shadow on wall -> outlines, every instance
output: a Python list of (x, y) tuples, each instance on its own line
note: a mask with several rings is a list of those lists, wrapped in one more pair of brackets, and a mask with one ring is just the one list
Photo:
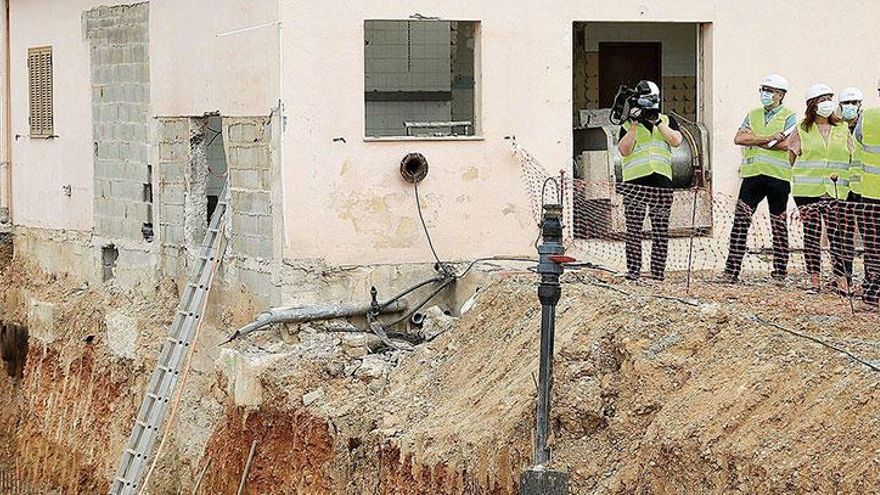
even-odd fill
[(6, 364), (6, 368), (8, 376), (17, 379), (23, 378), (23, 373), (26, 361), (28, 349), (28, 330), (26, 327), (12, 324), (4, 324), (0, 330), (0, 350), (2, 350), (2, 359)]

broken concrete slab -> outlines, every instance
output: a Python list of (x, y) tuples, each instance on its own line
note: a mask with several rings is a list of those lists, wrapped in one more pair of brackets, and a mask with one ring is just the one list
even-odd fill
[(325, 393), (323, 388), (319, 388), (311, 392), (307, 393), (302, 396), (303, 405), (307, 407), (319, 402), (323, 401), (325, 397)]
[(245, 406), (259, 406), (263, 401), (263, 388), (259, 378), (259, 367), (261, 363), (255, 363), (234, 349), (221, 349), (217, 364), (226, 379), (227, 393), (232, 396), (236, 405)]
[(115, 356), (125, 359), (136, 359), (137, 345), (140, 333), (137, 318), (128, 315), (119, 311), (106, 313), (104, 320), (106, 331), (106, 343), (110, 350)]
[(420, 333), (424, 339), (430, 341), (449, 330), (456, 322), (457, 318), (446, 315), (439, 306), (434, 306), (425, 311), (425, 319), (422, 327)]
[(382, 356), (376, 355), (366, 355), (363, 359), (359, 368), (354, 372), (354, 376), (362, 380), (368, 381), (380, 378), (386, 375), (390, 369), (390, 365)]
[(29, 300), (27, 314), (29, 335), (39, 341), (45, 344), (50, 344), (55, 341), (56, 337), (54, 322), (54, 314), (55, 304), (38, 300), (33, 298)]

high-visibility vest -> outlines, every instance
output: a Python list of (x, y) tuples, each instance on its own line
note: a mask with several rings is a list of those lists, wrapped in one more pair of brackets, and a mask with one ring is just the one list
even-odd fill
[[(622, 158), (622, 173), (624, 182), (630, 181), (656, 173), (672, 179), (672, 148), (665, 140), (657, 125), (650, 131), (642, 124), (638, 122), (637, 127), (636, 141), (633, 150), (629, 155)], [(661, 113), (660, 118), (663, 123), (668, 125), (670, 119)], [(632, 123), (628, 121), (624, 124), (624, 128), (628, 133)]]
[(863, 197), (873, 199), (880, 200), (880, 108), (873, 108), (863, 112), (862, 119), (862, 139), (860, 157), (862, 166), (860, 171), (861, 187), (861, 193)]
[(850, 184), (849, 182), (850, 189), (854, 194), (861, 195), (862, 193), (862, 187), (861, 180), (863, 171), (862, 158), (863, 148), (861, 144), (854, 140), (854, 148), (850, 168)]
[[(817, 125), (814, 124), (809, 132), (804, 131), (802, 127), (798, 129), (801, 140), (801, 148), (802, 154), (797, 159), (792, 169), (792, 196), (799, 197), (821, 197), (826, 195), (832, 198), (844, 199), (848, 196), (849, 190), (851, 157), (848, 145), (850, 133), (847, 126), (841, 124), (831, 127), (827, 143), (823, 137)], [(835, 174), (838, 178), (836, 183), (831, 179)]]
[[(787, 181), (791, 180), (791, 168), (788, 158), (788, 152), (784, 150), (772, 150), (756, 146), (748, 146), (743, 149), (743, 158), (740, 169), (740, 177), (745, 178), (760, 175), (764, 175)], [(755, 136), (768, 136), (783, 132), (786, 121), (794, 112), (782, 106), (771, 118), (769, 122), (765, 122), (765, 112), (763, 108), (758, 108), (750, 112), (748, 116), (749, 124)]]

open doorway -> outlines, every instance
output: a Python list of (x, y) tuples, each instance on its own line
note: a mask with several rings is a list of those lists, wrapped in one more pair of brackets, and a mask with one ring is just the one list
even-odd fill
[(207, 170), (206, 193), (207, 198), (206, 209), (206, 224), (210, 224), (210, 219), (217, 205), (226, 180), (227, 165), (222, 128), (222, 116), (216, 115), (207, 117), (206, 126), (206, 150)]
[(599, 108), (610, 108), (620, 85), (634, 87), (640, 80), (662, 81), (662, 42), (598, 42), (598, 64)]
[[(673, 150), (673, 184), (680, 201), (674, 201), (669, 230), (672, 235), (707, 234), (711, 231), (711, 210), (708, 133), (701, 122), (706, 91), (702, 78), (707, 72), (703, 66), (711, 25), (695, 23), (591, 22), (574, 22), (573, 27), (573, 140), (573, 176), (583, 182), (579, 206), (590, 211), (573, 221), (575, 237), (584, 238), (618, 238), (624, 230), (621, 198), (616, 193), (614, 184), (622, 180), (621, 157), (617, 149), (620, 127), (609, 120), (610, 109), (620, 86), (634, 87), (640, 80), (651, 80), (661, 88), (661, 112), (675, 118), (686, 135), (685, 144)], [(701, 189), (695, 197), (694, 187)], [(696, 201), (696, 215), (693, 206)]]

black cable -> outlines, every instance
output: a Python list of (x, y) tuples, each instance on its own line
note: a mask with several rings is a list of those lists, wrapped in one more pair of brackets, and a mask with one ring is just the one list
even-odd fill
[(428, 243), (431, 251), (439, 267), (442, 263), (438, 256), (433, 244), (430, 234), (423, 216), (420, 200), (418, 189), (418, 181), (414, 180), (413, 182), (416, 204), (419, 218)]
[(526, 258), (506, 257), (486, 257), (484, 258), (479, 258), (471, 262), (464, 271), (460, 274), (456, 275), (456, 278), (461, 278), (465, 276), (475, 265), (482, 262), (491, 261), (507, 261), (526, 262), (537, 263), (537, 260), (533, 259)]
[(431, 283), (436, 282), (442, 281), (445, 277), (442, 275), (437, 275), (421, 282), (407, 289), (396, 295), (379, 305), (379, 310), (383, 309), (397, 301), (416, 290), (422, 287)]
[(392, 327), (409, 319), (412, 315), (423, 307), (444, 289), (457, 279), (454, 277), (450, 277), (445, 281), (433, 292), (414, 308), (399, 318), (387, 324), (381, 323), (382, 327), (387, 328)]

